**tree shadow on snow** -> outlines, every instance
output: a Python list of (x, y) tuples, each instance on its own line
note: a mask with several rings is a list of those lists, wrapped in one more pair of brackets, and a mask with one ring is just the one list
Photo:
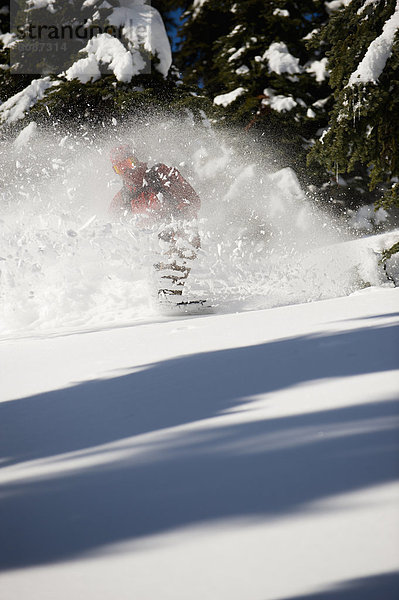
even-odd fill
[[(352, 317), (348, 319), (344, 319), (344, 323), (346, 321), (352, 321), (350, 322), (359, 321), (364, 321), (380, 319), (397, 318), (399, 317), (399, 312), (393, 312), (391, 313), (385, 313), (370, 315), (371, 316)], [(338, 321), (341, 322), (343, 321)]]
[[(278, 418), (251, 421), (217, 428), (213, 425), (193, 433), (178, 433), (156, 447), (144, 447), (144, 454), (128, 454), (85, 469), (67, 471), (3, 486), (0, 535), (0, 568), (7, 569), (71, 558), (107, 544), (136, 539), (180, 527), (228, 517), (259, 518), (306, 510), (308, 503), (331, 496), (398, 479), (398, 436), (392, 425), (399, 412), (399, 401), (389, 401)], [(121, 440), (127, 450), (132, 449), (137, 435), (211, 418), (233, 409), (255, 395), (269, 393), (310, 381), (397, 369), (398, 328), (391, 325), (335, 334), (302, 337), (249, 347), (212, 352), (170, 360), (145, 367), (140, 371), (106, 380), (94, 381), (16, 401), (0, 404), (0, 447), (3, 467), (38, 458), (53, 458), (64, 453), (92, 449), (94, 457), (102, 451), (92, 447)], [(327, 435), (331, 428), (340, 435)]]
[(398, 600), (399, 596), (399, 572), (392, 572), (358, 579), (345, 582), (337, 588), (329, 590), (318, 592), (314, 594), (304, 595), (287, 598), (285, 600)]

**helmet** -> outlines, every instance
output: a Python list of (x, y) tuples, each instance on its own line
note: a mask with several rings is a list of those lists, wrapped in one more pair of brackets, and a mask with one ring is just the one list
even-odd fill
[(122, 175), (127, 172), (132, 170), (139, 164), (139, 160), (135, 156), (130, 146), (126, 145), (121, 145), (112, 149), (110, 155), (111, 162), (114, 170), (117, 174)]

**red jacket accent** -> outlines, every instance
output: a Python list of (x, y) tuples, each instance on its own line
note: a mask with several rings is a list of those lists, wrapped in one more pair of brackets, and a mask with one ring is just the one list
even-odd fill
[(167, 166), (163, 164), (158, 164), (149, 169), (146, 163), (140, 163), (137, 167), (123, 174), (123, 187), (114, 198), (111, 205), (111, 211), (117, 214), (127, 210), (134, 214), (148, 214), (161, 217), (168, 216), (191, 218), (197, 216), (200, 206), (200, 198), (193, 188), (182, 176), (176, 168)]

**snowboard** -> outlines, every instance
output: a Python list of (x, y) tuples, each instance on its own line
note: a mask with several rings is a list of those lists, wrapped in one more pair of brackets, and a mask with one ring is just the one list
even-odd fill
[(173, 300), (161, 291), (158, 295), (158, 304), (160, 313), (166, 316), (190, 316), (212, 314), (216, 312), (216, 306), (211, 303), (211, 301), (204, 299), (198, 299), (186, 298), (183, 296), (174, 296)]

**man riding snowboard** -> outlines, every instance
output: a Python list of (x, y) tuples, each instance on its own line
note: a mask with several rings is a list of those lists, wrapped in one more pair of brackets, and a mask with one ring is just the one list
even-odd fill
[[(158, 235), (161, 244), (165, 248), (159, 264), (153, 265), (160, 276), (158, 295), (161, 300), (171, 296), (181, 296), (185, 282), (191, 270), (190, 262), (196, 258), (200, 242), (195, 220), (197, 218), (201, 203), (198, 195), (192, 187), (182, 176), (177, 169), (161, 163), (149, 168), (147, 163), (140, 162), (128, 145), (116, 147), (111, 151), (111, 161), (114, 171), (122, 178), (123, 186), (113, 199), (110, 209), (114, 216), (143, 215), (148, 223), (164, 225)], [(182, 220), (186, 223), (175, 223)], [(191, 222), (189, 227), (186, 222)]]
[(115, 147), (111, 152), (111, 160), (114, 171), (122, 177), (123, 187), (115, 197), (111, 205), (111, 209), (114, 214), (122, 213), (145, 214), (149, 216), (154, 220), (162, 220), (169, 217), (174, 217), (178, 219), (191, 219), (197, 217), (200, 206), (200, 198), (193, 188), (182, 176), (176, 168), (171, 168), (161, 163), (149, 168), (147, 164), (139, 161), (128, 145)]

